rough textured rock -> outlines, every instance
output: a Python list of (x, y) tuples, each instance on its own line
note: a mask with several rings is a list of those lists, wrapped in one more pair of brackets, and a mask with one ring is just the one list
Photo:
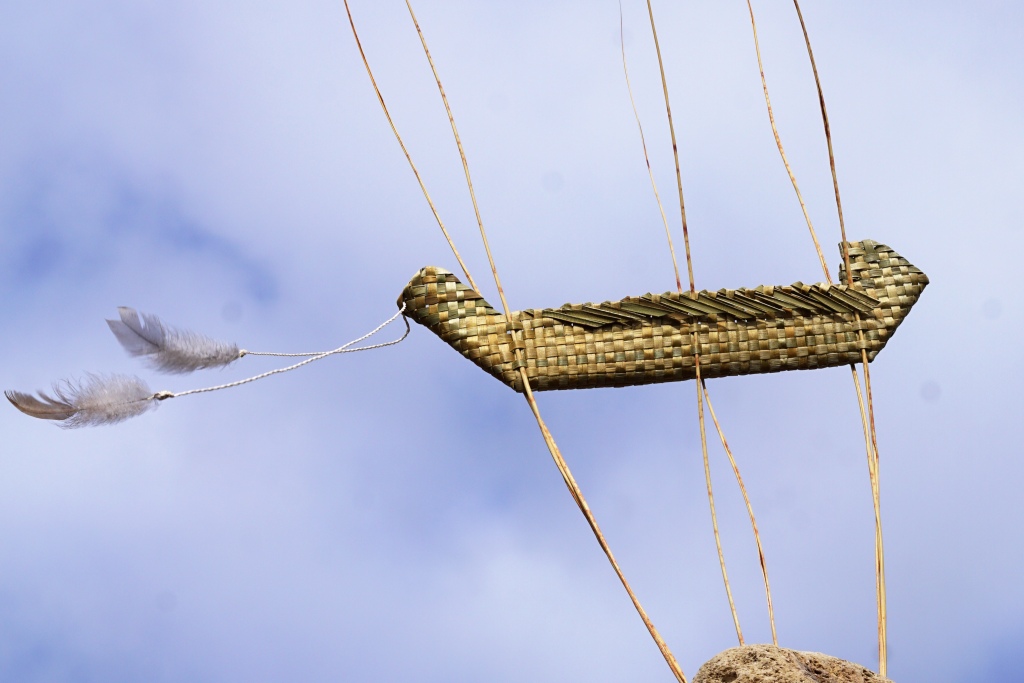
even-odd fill
[(729, 649), (717, 655), (702, 666), (691, 683), (892, 683), (862, 666), (820, 653), (802, 652), (758, 644)]

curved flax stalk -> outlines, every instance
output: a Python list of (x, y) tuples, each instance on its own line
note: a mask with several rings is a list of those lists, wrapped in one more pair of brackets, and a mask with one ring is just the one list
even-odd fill
[(795, 7), (801, 27), (813, 73), (817, 90), (829, 156), (830, 166), (840, 225), (843, 258), (847, 273), (848, 284), (852, 284), (852, 274), (850, 270), (850, 266), (844, 219), (838, 182), (829, 121), (822, 88), (808, 33), (798, 1), (794, 0)]
[[(876, 590), (879, 663), (879, 674), (885, 678), (887, 671), (887, 607), (884, 560), (884, 551), (880, 505), (878, 444), (875, 425), (868, 358), (866, 350), (862, 349), (862, 359), (867, 397), (867, 414), (856, 367), (851, 365), (851, 370), (858, 399), (867, 453), (875, 521)], [(803, 34), (817, 89), (828, 151), (841, 234), (848, 284), (853, 283), (846, 238), (845, 223), (840, 194), (830, 127), (825, 100), (807, 29), (798, 0), (793, 0)], [(860, 342), (864, 342), (864, 332), (859, 330)], [(858, 323), (860, 319), (859, 312), (856, 316)]]
[(506, 311), (508, 310), (503, 289), (498, 279), (489, 243), (486, 236), (465, 153), (445, 92), (422, 31), (411, 6), (410, 1), (406, 0), (406, 4), (420, 40), (440, 93), (460, 155), (477, 222), (492, 271), (494, 275), (500, 298)]
[(821, 265), (828, 283), (832, 283), (827, 264), (815, 232), (807, 209), (793, 172), (784, 151), (776, 125), (770, 99), (760, 52), (756, 24), (752, 7), (751, 0), (747, 0), (754, 40), (760, 75), (769, 118), (774, 137), (783, 162), (797, 196), (799, 203), (807, 224)]
[(471, 287), (475, 290), (479, 291), (473, 279), (454, 244), (431, 198), (416, 166), (395, 125), (376, 82), (359, 38), (350, 9), (348, 0), (343, 0), (352, 32), (356, 42), (359, 52), (375, 93), (391, 128), (420, 186), (422, 192), (446, 240), (457, 260)]
[[(879, 653), (879, 672), (884, 677), (887, 671), (887, 603), (886, 594), (884, 549), (880, 503), (880, 470), (870, 373), (865, 351), (862, 350), (865, 385), (865, 392), (867, 396), (867, 425), (871, 439), (871, 445), (867, 449), (869, 460), (869, 473), (872, 485), (872, 495), (875, 518), (876, 599), (877, 606)], [(853, 376), (857, 378), (856, 368), (852, 366)], [(858, 399), (862, 401), (858, 387)]]
[[(703, 462), (708, 497), (711, 513), (714, 537), (724, 583), (740, 647), (744, 645), (744, 641), (729, 582), (719, 532), (713, 494), (705, 428), (703, 395), (702, 390), (704, 382), (700, 374), (699, 362), (695, 365), (698, 413), (701, 439)], [(699, 343), (698, 334), (694, 333), (694, 346)]]
[(620, 26), (620, 43), (625, 81), (635, 119), (637, 123), (646, 166), (665, 231), (677, 287), (677, 291), (682, 292), (682, 285), (675, 251), (670, 229), (657, 186), (654, 178), (645, 140), (643, 129), (634, 98), (628, 71), (624, 41), (622, 4), (620, 0), (619, 4)]
[[(643, 608), (620, 568), (599, 526), (554, 439), (542, 418), (538, 404), (533, 396), (526, 371), (522, 347), (514, 342), (516, 358), (519, 362), (525, 397), (536, 420), (546, 445), (572, 497), (583, 514), (594, 535), (642, 620), (677, 680), (686, 683), (686, 678), (679, 664)], [(423, 34), (410, 3), (405, 0), (438, 86), (460, 154), (482, 239), (505, 315), (510, 311), (488, 241), (474, 192), (467, 160), (446, 95)], [(517, 334), (513, 340), (519, 341)]]
[(688, 235), (688, 227), (686, 218), (677, 141), (672, 116), (667, 83), (659, 41), (657, 35), (651, 0), (647, 0), (647, 5), (651, 28), (656, 50), (666, 106), (667, 117), (669, 125), (674, 159), (683, 235), (686, 254), (689, 283), (691, 294), (696, 292), (693, 273), (691, 254)]
[(582, 493), (551, 434), (543, 420), (529, 384), (525, 368), (521, 366), (520, 370), (526, 398), (540, 429), (546, 444), (574, 500), (581, 511), (637, 611), (676, 678), (681, 683), (686, 683), (686, 677), (674, 656), (646, 613), (621, 570), (601, 530)]
[(868, 470), (875, 515), (875, 546), (876, 592), (878, 613), (879, 635), (879, 673), (886, 669), (887, 650), (884, 626), (886, 619), (886, 614), (884, 598), (885, 589), (884, 584), (884, 555), (880, 550), (882, 546), (882, 529), (881, 524), (878, 467), (877, 459), (870, 439), (871, 423), (866, 412), (863, 394), (861, 390), (860, 378), (854, 366), (852, 375), (857, 396), (865, 442)]
[(706, 385), (702, 380), (701, 384), (708, 408), (721, 440), (723, 448), (727, 455), (731, 465), (746, 506), (752, 527), (759, 558), (765, 589), (768, 612), (774, 645), (778, 647), (773, 605), (767, 571), (767, 566), (755, 517), (749, 497), (741, 476), (740, 471), (715, 414)]
[[(697, 387), (698, 420), (701, 439), (702, 454), (705, 471), (708, 497), (712, 520), (713, 531), (723, 579), (734, 625), (740, 645), (744, 643), (739, 620), (728, 578), (717, 522), (717, 517), (711, 482), (703, 404), (703, 398), (701, 390), (703, 383), (700, 372), (699, 335), (695, 334), (694, 345), (694, 358)], [(678, 148), (671, 111), (667, 82), (651, 2), (647, 0), (649, 18), (656, 49), (673, 149), (682, 226), (691, 296), (696, 293), (681, 176)], [(676, 276), (678, 289), (681, 294), (682, 290), (677, 269)], [(725, 437), (716, 421), (719, 434), (724, 443)], [(623, 47), (624, 68), (625, 64), (624, 45)], [(675, 259), (673, 252), (673, 264)]]

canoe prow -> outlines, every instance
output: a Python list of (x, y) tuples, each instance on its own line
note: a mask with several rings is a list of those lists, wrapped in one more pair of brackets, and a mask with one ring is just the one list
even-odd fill
[(635, 385), (695, 378), (695, 357), (699, 354), (702, 377), (716, 377), (840, 366), (860, 362), (863, 348), (871, 361), (882, 350), (929, 282), (922, 272), (889, 247), (870, 240), (848, 243), (853, 285), (846, 285), (845, 265), (840, 267), (839, 284), (771, 286), (713, 292), (649, 294), (600, 304), (569, 304), (556, 309), (529, 309), (500, 315), (482, 296), (444, 268), (428, 267), (421, 269), (404, 289), (398, 303), (405, 303), (407, 316), (428, 328), (471, 361), (518, 392), (523, 390), (519, 368), (524, 366), (533, 391)]

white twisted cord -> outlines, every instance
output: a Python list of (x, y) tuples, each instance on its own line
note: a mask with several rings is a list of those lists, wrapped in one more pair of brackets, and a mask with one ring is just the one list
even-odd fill
[[(251, 377), (233, 382), (205, 388), (189, 390), (177, 393), (166, 391), (157, 392), (151, 398), (160, 400), (213, 391), (235, 387), (274, 375), (290, 371), (331, 355), (376, 349), (394, 345), (404, 340), (410, 332), (409, 320), (403, 316), (407, 304), (403, 302), (401, 307), (397, 313), (386, 321), (368, 333), (333, 350), (314, 354), (256, 353), (243, 351), (240, 355), (293, 356), (312, 356), (303, 361), (290, 366), (273, 370)], [(406, 330), (399, 339), (377, 344), (354, 348), (349, 347), (372, 336), (397, 319), (402, 314), (406, 326)]]
[(284, 357), (307, 357), (316, 356), (322, 354), (323, 352), (288, 353), (274, 352), (254, 352), (243, 349), (239, 351), (239, 358), (246, 356), (261, 356)]

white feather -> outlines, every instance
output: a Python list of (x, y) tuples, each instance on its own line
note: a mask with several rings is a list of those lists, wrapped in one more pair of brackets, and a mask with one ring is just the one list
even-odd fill
[(135, 376), (87, 374), (85, 379), (79, 382), (65, 380), (54, 384), (52, 397), (43, 392), (38, 392), (38, 397), (15, 391), (6, 391), (5, 395), (15, 407), (34, 418), (58, 420), (65, 429), (117, 423), (141, 414), (158, 405), (154, 395), (145, 382)]
[(159, 371), (178, 374), (188, 373), (200, 369), (227, 365), (241, 356), (237, 345), (219, 341), (191, 331), (178, 329), (165, 325), (157, 316), (139, 313), (134, 309), (127, 307), (119, 307), (120, 320), (107, 320), (109, 327), (126, 351), (133, 356), (145, 356), (149, 365)]

